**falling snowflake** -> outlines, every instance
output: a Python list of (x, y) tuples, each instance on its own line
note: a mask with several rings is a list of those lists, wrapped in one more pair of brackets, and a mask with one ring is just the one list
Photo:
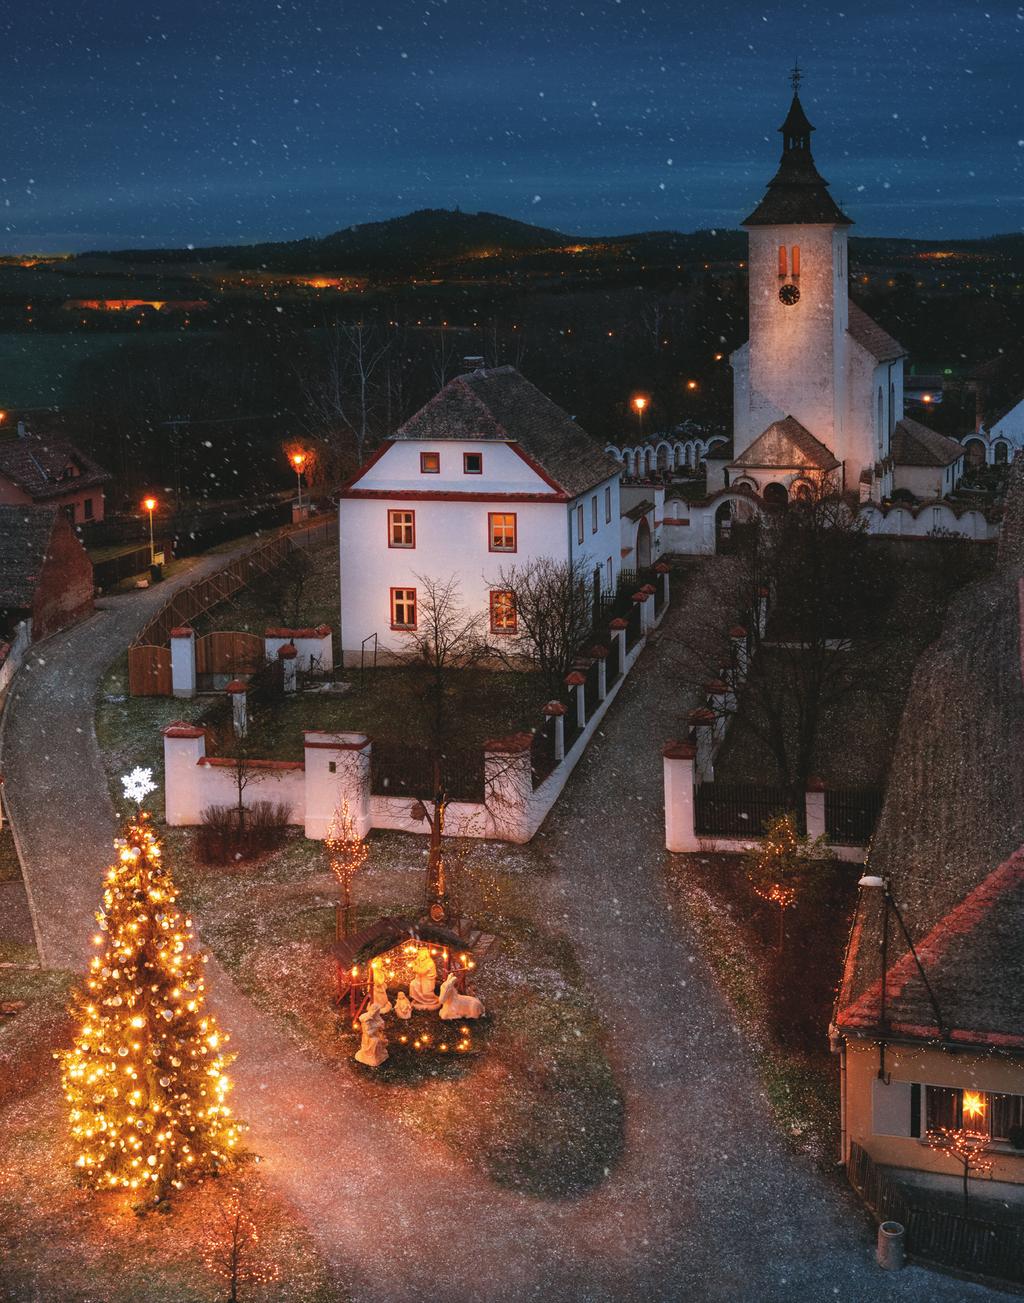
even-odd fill
[(121, 780), (126, 800), (132, 800), (141, 805), (147, 795), (156, 789), (157, 785), (152, 778), (152, 769), (136, 767), (132, 772), (122, 777)]

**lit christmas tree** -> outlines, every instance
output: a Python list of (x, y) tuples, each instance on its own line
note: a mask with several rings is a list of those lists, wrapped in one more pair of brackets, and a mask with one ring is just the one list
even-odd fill
[(74, 1164), (95, 1189), (137, 1190), (160, 1202), (192, 1176), (216, 1170), (230, 1162), (241, 1129), (224, 1101), (232, 1085), (224, 1070), (230, 1059), (222, 1052), (227, 1038), (204, 1007), (203, 959), (191, 949), (191, 922), (176, 907), (177, 889), (161, 858), (161, 847), (145, 812), (129, 818), (116, 845), (119, 857), (107, 872), (96, 944), (103, 950), (92, 959), (88, 977), (72, 998), (71, 1010), (78, 1029), (73, 1047), (59, 1055), (71, 1129), (78, 1151)]

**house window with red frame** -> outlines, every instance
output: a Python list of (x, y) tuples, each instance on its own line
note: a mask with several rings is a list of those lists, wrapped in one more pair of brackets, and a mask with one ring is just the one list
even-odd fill
[(411, 630), (417, 628), (417, 611), (416, 588), (392, 588), (390, 592), (391, 606), (391, 628), (398, 630)]
[(471, 475), (478, 475), (482, 474), (483, 464), (483, 455), (479, 452), (465, 452), (463, 455), (464, 474)]
[(389, 548), (415, 548), (415, 512), (411, 510), (396, 509), (388, 511), (388, 532)]
[(440, 453), (435, 451), (420, 453), (420, 472), (423, 474), (440, 474)]
[(493, 552), (515, 552), (517, 548), (517, 518), (515, 513), (488, 513), (488, 528), (489, 550)]
[(491, 590), (490, 595), (490, 627), (492, 632), (508, 634), (517, 632), (517, 617), (514, 592), (510, 590)]

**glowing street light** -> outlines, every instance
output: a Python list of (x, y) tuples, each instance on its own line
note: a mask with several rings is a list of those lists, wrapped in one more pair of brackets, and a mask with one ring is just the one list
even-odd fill
[(687, 390), (691, 392), (695, 392), (698, 388), (698, 381), (694, 379), (689, 379), (691, 380), (687, 380), (686, 385)]
[(298, 491), (298, 507), (301, 512), (302, 506), (302, 477), (304, 468), (306, 461), (306, 453), (299, 451), (292, 453), (290, 459), (296, 472)]
[(157, 504), (157, 500), (153, 497), (148, 497), (143, 500), (143, 506), (147, 511), (149, 515), (150, 555), (150, 565), (155, 565), (155, 550), (154, 537), (153, 514)]
[(632, 397), (631, 404), (637, 415), (638, 423), (638, 427), (642, 433), (644, 413), (649, 404), (649, 397), (639, 394)]

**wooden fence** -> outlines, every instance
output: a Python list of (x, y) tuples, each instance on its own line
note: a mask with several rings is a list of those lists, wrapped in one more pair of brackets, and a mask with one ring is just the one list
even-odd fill
[(254, 673), (263, 665), (265, 659), (264, 640), (256, 634), (232, 631), (214, 631), (195, 640), (197, 686), (204, 687), (203, 679), (227, 675), (233, 678)]
[(169, 647), (134, 643), (128, 648), (128, 682), (130, 696), (171, 696), (172, 689), (171, 653)]
[(850, 1147), (847, 1171), (849, 1182), (878, 1221), (894, 1220), (905, 1226), (907, 1251), (914, 1257), (972, 1274), (987, 1276), (1024, 1285), (1024, 1226), (1000, 1224), (950, 1211), (930, 1202), (928, 1194), (902, 1185), (876, 1164), (865, 1150), (854, 1142)]

